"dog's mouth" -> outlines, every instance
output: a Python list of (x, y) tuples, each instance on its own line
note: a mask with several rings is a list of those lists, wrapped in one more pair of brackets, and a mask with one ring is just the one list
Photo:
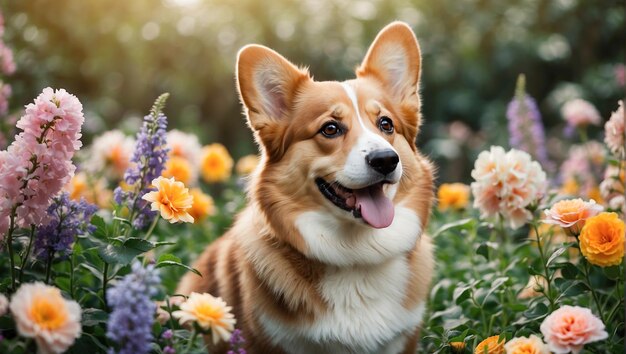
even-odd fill
[(352, 213), (355, 218), (362, 218), (366, 223), (375, 228), (386, 228), (392, 223), (394, 216), (394, 207), (392, 202), (384, 193), (383, 188), (384, 182), (379, 182), (361, 189), (350, 189), (336, 182), (330, 183), (321, 178), (316, 178), (315, 181), (321, 193), (336, 206), (344, 210)]

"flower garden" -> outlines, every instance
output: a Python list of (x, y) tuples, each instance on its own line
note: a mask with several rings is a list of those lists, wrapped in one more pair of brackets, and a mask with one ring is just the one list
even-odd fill
[[(204, 338), (213, 343), (227, 342), (231, 353), (244, 353), (246, 333), (239, 330), (230, 305), (212, 294), (193, 294), (187, 298), (175, 293), (176, 284), (186, 271), (196, 271), (191, 265), (201, 251), (225, 231), (245, 202), (246, 177), (258, 167), (259, 158), (255, 153), (232, 158), (233, 147), (200, 138), (190, 129), (179, 129), (168, 103), (176, 97), (167, 93), (155, 97), (152, 106), (144, 107), (144, 118), (131, 129), (123, 125), (84, 136), (92, 108), (82, 103), (81, 92), (43, 86), (30, 101), (14, 102), (10, 83), (17, 81), (20, 64), (8, 43), (0, 41), (0, 191), (0, 326), (0, 353), (206, 353)], [(558, 111), (565, 131), (545, 133), (541, 107), (532, 95), (526, 77), (521, 74), (499, 119), (508, 124), (506, 144), (485, 144), (472, 162), (470, 177), (462, 182), (440, 183), (427, 232), (435, 239), (437, 267), (420, 336), (420, 353), (531, 354), (560, 353), (623, 353), (625, 332), (624, 282), (626, 141), (624, 100), (614, 100), (610, 110), (599, 110), (593, 102), (579, 97), (564, 100)], [(567, 147), (562, 159), (555, 159), (548, 149), (555, 141)], [(617, 70), (616, 83), (624, 93), (624, 65)], [(464, 134), (451, 131), (450, 138), (460, 140)]]

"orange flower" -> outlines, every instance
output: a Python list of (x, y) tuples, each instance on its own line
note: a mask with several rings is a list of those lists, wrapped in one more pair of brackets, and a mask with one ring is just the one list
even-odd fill
[(194, 218), (194, 223), (198, 223), (205, 219), (208, 215), (213, 215), (215, 211), (214, 200), (208, 195), (203, 193), (201, 189), (197, 188), (190, 189), (190, 193), (193, 198), (193, 204), (188, 213)]
[(155, 211), (159, 211), (162, 217), (171, 223), (182, 222), (194, 222), (193, 217), (187, 212), (192, 208), (193, 199), (188, 190), (182, 182), (175, 181), (173, 177), (169, 179), (162, 177), (158, 177), (152, 181), (152, 185), (157, 188), (157, 191), (147, 193), (141, 198), (151, 203), (151, 210)]
[(478, 344), (475, 349), (474, 354), (504, 354), (504, 349), (505, 339), (499, 340), (499, 335), (495, 335), (487, 338)]
[(102, 179), (95, 181), (90, 181), (84, 172), (81, 172), (74, 175), (68, 184), (65, 189), (69, 194), (70, 199), (78, 201), (83, 198), (89, 203), (94, 204), (101, 208), (108, 208), (111, 206), (112, 192), (106, 188), (106, 182)]
[(174, 179), (183, 183), (187, 185), (192, 182), (193, 175), (191, 165), (187, 159), (177, 156), (173, 156), (166, 161), (165, 169), (162, 173), (163, 177), (169, 178), (173, 177)]
[(579, 198), (577, 199), (562, 200), (553, 205), (551, 209), (545, 210), (545, 214), (546, 218), (542, 221), (547, 224), (552, 224), (559, 225), (571, 234), (575, 235), (579, 234), (585, 223), (585, 220), (599, 213), (603, 208), (593, 200), (586, 202)]
[(624, 221), (620, 220), (616, 213), (603, 212), (593, 217), (588, 219), (580, 234), (579, 239), (581, 252), (586, 259), (592, 264), (602, 267), (606, 267), (621, 264), (623, 259), (625, 250), (624, 244), (625, 242), (625, 226)]
[(220, 144), (212, 144), (203, 148), (201, 160), (201, 170), (204, 180), (209, 183), (220, 182), (227, 180), (231, 175), (233, 165), (233, 161), (226, 148)]
[(439, 201), (438, 205), (438, 209), (442, 211), (450, 209), (454, 209), (457, 210), (466, 208), (468, 204), (469, 200), (470, 187), (464, 184), (460, 183), (453, 183), (451, 184), (443, 184), (439, 187), (437, 195)]
[(514, 338), (507, 342), (504, 347), (507, 354), (549, 354), (550, 352), (547, 346), (543, 342), (540, 338), (535, 335), (530, 335), (530, 337), (520, 337)]
[(238, 174), (242, 176), (248, 175), (254, 171), (259, 162), (259, 157), (256, 155), (248, 155), (239, 159), (237, 163), (235, 168)]
[(452, 349), (453, 352), (458, 353), (462, 353), (464, 350), (466, 346), (464, 342), (450, 342), (449, 344)]
[(220, 340), (227, 341), (230, 337), (231, 333), (234, 329), (235, 320), (234, 315), (230, 312), (232, 307), (228, 306), (220, 297), (216, 298), (207, 293), (200, 294), (192, 292), (187, 300), (180, 305), (180, 310), (172, 313), (173, 317), (178, 319), (180, 324), (183, 325), (188, 322), (194, 322), (204, 329), (211, 329), (213, 344), (217, 344)]

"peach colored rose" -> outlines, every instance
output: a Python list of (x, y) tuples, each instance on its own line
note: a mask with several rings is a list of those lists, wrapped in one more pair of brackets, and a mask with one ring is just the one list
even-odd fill
[(516, 229), (523, 225), (533, 217), (527, 207), (536, 202), (544, 195), (547, 183), (545, 173), (537, 162), (532, 160), (528, 153), (514, 149), (507, 152), (500, 146), (492, 146), (490, 150), (481, 152), (477, 159), (473, 170), (471, 174), (475, 181), (470, 185), (474, 198), (474, 206), (480, 210), (482, 217), (490, 217), (501, 214), (508, 223), (510, 227)]
[(518, 337), (512, 339), (504, 345), (505, 353), (508, 354), (550, 354), (548, 347), (543, 343), (542, 339), (534, 335), (530, 335), (530, 337)]
[(584, 345), (593, 342), (608, 338), (608, 334), (605, 330), (605, 326), (602, 321), (592, 314), (590, 309), (582, 307), (565, 305), (555, 311), (545, 318), (540, 327), (541, 331), (548, 346), (549, 350), (557, 354), (570, 352), (577, 354), (581, 351)]
[(551, 208), (544, 211), (546, 218), (542, 220), (543, 223), (548, 224), (558, 225), (573, 235), (578, 235), (585, 223), (585, 220), (596, 215), (603, 210), (603, 207), (599, 205), (593, 200), (586, 202), (579, 198), (577, 199), (562, 200), (554, 204)]
[(604, 140), (611, 153), (618, 156), (624, 156), (625, 152), (624, 146), (626, 141), (625, 119), (624, 105), (624, 101), (620, 100), (618, 109), (614, 112), (612, 114), (609, 120), (605, 125), (605, 138)]
[(561, 110), (561, 113), (563, 117), (570, 125), (575, 127), (600, 124), (601, 120), (600, 114), (593, 104), (583, 99), (575, 99), (569, 101), (564, 104)]
[(55, 287), (46, 285), (41, 282), (22, 284), (11, 299), (10, 309), (16, 323), (18, 332), (22, 337), (34, 338), (40, 354), (57, 353), (65, 352), (81, 334), (81, 309), (77, 302), (63, 298), (59, 289)]

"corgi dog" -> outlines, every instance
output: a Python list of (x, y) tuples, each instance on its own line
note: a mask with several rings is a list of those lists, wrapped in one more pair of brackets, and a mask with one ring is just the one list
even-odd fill
[[(356, 72), (356, 78), (348, 81), (314, 81), (306, 69), (299, 68), (271, 49), (258, 45), (247, 45), (239, 51), (237, 61), (237, 85), (247, 120), (261, 151), (261, 162), (249, 180), (248, 205), (237, 217), (233, 227), (204, 251), (195, 264), (203, 277), (188, 272), (181, 281), (177, 292), (184, 295), (207, 292), (220, 297), (231, 306), (243, 335), (248, 353), (415, 353), (434, 265), (431, 240), (424, 234), (433, 198), (433, 166), (418, 150), (415, 143), (421, 121), (419, 87), (421, 56), (416, 36), (408, 25), (395, 21), (380, 31)], [(227, 342), (210, 348), (211, 353), (227, 351)]]

